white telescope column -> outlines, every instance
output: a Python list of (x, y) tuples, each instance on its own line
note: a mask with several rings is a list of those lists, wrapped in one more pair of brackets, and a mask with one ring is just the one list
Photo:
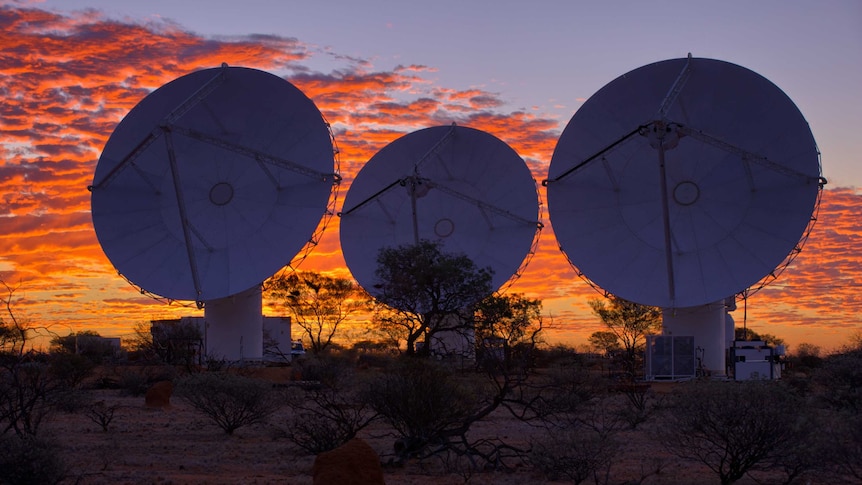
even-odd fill
[(204, 316), (206, 324), (206, 352), (209, 357), (235, 362), (248, 360), (257, 361), (262, 360), (263, 342), (262, 292), (259, 285), (249, 289), (227, 297), (206, 301)]
[(724, 300), (709, 304), (686, 308), (662, 309), (662, 319), (663, 335), (688, 336), (693, 336), (695, 346), (698, 350), (696, 354), (697, 358), (702, 359), (702, 366), (708, 371), (711, 376), (726, 376), (726, 336), (727, 314)]

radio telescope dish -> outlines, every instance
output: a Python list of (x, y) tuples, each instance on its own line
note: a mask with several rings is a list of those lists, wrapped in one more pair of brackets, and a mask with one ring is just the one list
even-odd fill
[(312, 101), (290, 83), (277, 76), (259, 70), (225, 66), (203, 70), (178, 78), (151, 93), (130, 111), (112, 133), (99, 160), (91, 188), (93, 225), (103, 250), (120, 273), (143, 290), (171, 299), (204, 301), (222, 298), (253, 288), (288, 263), (306, 243), (320, 221), (338, 175), (334, 173), (334, 151), (328, 126)]
[(563, 131), (554, 152), (546, 181), (550, 220), (562, 251), (584, 276), (603, 289), (630, 301), (667, 308), (690, 307), (717, 301), (736, 294), (772, 272), (798, 246), (801, 236), (811, 221), (823, 182), (818, 151), (807, 121), (785, 93), (759, 74), (726, 61), (690, 57), (648, 64), (611, 81), (583, 104)]
[(485, 131), (454, 125), (427, 128), (410, 133), (390, 143), (371, 158), (357, 175), (346, 195), (340, 222), (340, 234), (343, 256), (354, 278), (373, 295), (378, 252), (383, 248), (417, 243), (422, 240), (441, 241), (446, 251), (466, 255), (480, 268), (489, 267), (494, 270), (492, 285), (497, 290), (516, 273), (530, 250), (541, 226), (538, 220), (538, 192), (530, 171), (519, 155), (505, 143)]

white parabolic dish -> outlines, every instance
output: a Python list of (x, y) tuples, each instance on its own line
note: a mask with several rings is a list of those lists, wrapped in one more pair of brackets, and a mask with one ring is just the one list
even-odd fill
[(120, 273), (145, 290), (170, 299), (204, 301), (236, 294), (258, 284), (287, 264), (308, 241), (325, 212), (334, 180), (334, 153), (329, 129), (314, 103), (292, 84), (272, 74), (253, 69), (224, 66), (190, 73), (161, 87), (137, 104), (113, 131), (100, 158), (91, 188), (93, 223), (102, 248)]
[(668, 308), (695, 306), (713, 302), (738, 293), (767, 275), (795, 248), (811, 219), (821, 182), (819, 154), (809, 126), (793, 102), (775, 85), (755, 72), (727, 62), (691, 57), (648, 64), (615, 79), (586, 101), (569, 122), (554, 151), (546, 184), (551, 224), (562, 250), (584, 276), (605, 290), (630, 301)]
[(466, 255), (480, 268), (489, 267), (494, 270), (492, 285), (496, 290), (515, 274), (531, 248), (538, 231), (538, 192), (530, 171), (519, 155), (504, 142), (485, 131), (454, 125), (427, 128), (407, 134), (387, 145), (366, 163), (351, 184), (341, 212), (340, 233), (343, 256), (355, 279), (373, 295), (378, 252), (383, 248), (414, 244), (421, 240), (441, 241), (446, 252)]

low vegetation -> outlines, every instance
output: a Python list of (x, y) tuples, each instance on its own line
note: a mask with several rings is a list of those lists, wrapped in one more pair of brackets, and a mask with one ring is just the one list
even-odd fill
[(190, 404), (194, 409), (203, 414), (221, 428), (225, 433), (230, 434), (241, 427), (265, 422), (282, 404), (281, 396), (272, 389), (272, 385), (264, 381), (226, 372), (202, 373), (189, 375), (180, 379), (176, 386), (176, 395)]
[[(194, 410), (226, 435), (250, 426), (243, 439), (269, 429), (273, 440), (289, 443), (298, 458), (330, 450), (358, 436), (372, 441), (390, 473), (405, 467), (417, 467), (413, 473), (467, 477), (499, 471), (539, 474), (549, 480), (573, 483), (674, 483), (670, 462), (699, 470), (704, 483), (733, 483), (742, 479), (764, 483), (857, 483), (862, 475), (862, 422), (850, 392), (854, 377), (852, 362), (862, 366), (862, 358), (855, 350), (824, 358), (820, 366), (806, 377), (812, 384), (804, 395), (790, 381), (764, 382), (694, 381), (645, 390), (649, 409), (634, 430), (626, 414), (638, 408), (601, 365), (570, 350), (537, 348), (533, 357), (535, 367), (463, 365), (462, 361), (408, 358), (379, 351), (374, 360), (360, 359), (364, 352), (345, 352), (343, 357), (315, 357), (279, 372), (285, 377), (303, 367), (311, 380), (275, 381), (249, 377), (253, 370), (198, 371), (174, 377), (177, 404)], [(65, 458), (79, 448), (71, 436), (51, 434), (52, 424), (70, 414), (46, 396), (38, 408), (19, 408), (16, 413), (35, 413), (41, 425), (17, 430), (8, 411), (2, 416), (4, 453), (0, 460), (0, 483), (70, 483), (92, 476), (110, 476), (105, 464), (93, 463), (85, 470), (79, 457), (72, 469)], [(102, 376), (117, 374), (116, 368), (97, 367), (97, 373), (82, 382), (81, 395), (93, 395), (76, 412), (109, 441), (134, 413), (144, 413), (143, 398), (126, 396), (121, 389), (101, 389)], [(633, 471), (631, 452), (626, 442), (639, 435), (647, 435), (658, 448)], [(4, 367), (3, 409), (12, 409), (17, 401), (10, 392), (9, 367)], [(519, 435), (508, 435), (492, 423), (524, 422)], [(44, 383), (61, 379), (44, 372)], [(128, 399), (139, 399), (140, 404), (130, 407)]]
[[(273, 375), (264, 368), (232, 368), (228, 363), (202, 367), (191, 346), (171, 346), (141, 337), (137, 351), (148, 358), (122, 362), (97, 345), (88, 354), (75, 351), (70, 339), (59, 339), (50, 353), (33, 352), (26, 344), (32, 330), (12, 309), (12, 289), (4, 301), (7, 311), (0, 326), (0, 483), (71, 483), (145, 480), (121, 475), (123, 466), (136, 460), (127, 456), (120, 464), (108, 462), (121, 439), (147, 442), (147, 433), (123, 426), (124, 416), (146, 413), (141, 395), (156, 381), (171, 381), (178, 405), (205, 417), (225, 433), (219, 458), (205, 462), (207, 467), (219, 469), (219, 460), (238, 456), (244, 440), (268, 432), (267, 440), (287, 443), (281, 462), (312, 456), (361, 437), (371, 441), (390, 473), (409, 467), (412, 474), (461, 477), (465, 481), (478, 474), (506, 473), (515, 483), (545, 479), (594, 484), (696, 482), (730, 484), (744, 479), (756, 483), (860, 483), (862, 476), (862, 339), (832, 355), (821, 355), (817, 349), (805, 348), (781, 381), (733, 382), (702, 379), (660, 386), (638, 381), (636, 353), (654, 322), (655, 312), (618, 303), (608, 306), (593, 304), (598, 315), (614, 324), (623, 345), (614, 346), (609, 333), (593, 336), (608, 352), (621, 351), (622, 367), (607, 366), (610, 355), (581, 354), (562, 346), (548, 347), (541, 342), (541, 302), (519, 295), (499, 296), (472, 289), (453, 310), (440, 305), (440, 294), (422, 295), (400, 286), (388, 287), (388, 298), (415, 302), (413, 312), (379, 309), (378, 318), (401, 332), (392, 338), (408, 345), (403, 353), (367, 341), (347, 350), (330, 343)], [(470, 355), (440, 352), (417, 341), (469, 325), (476, 331)], [(79, 446), (80, 430), (60, 436), (51, 433), (52, 424), (78, 414), (105, 439), (99, 451)], [(145, 481), (181, 482), (191, 476), (182, 462), (178, 468), (165, 468)], [(475, 278), (447, 278), (448, 290), (460, 292), (463, 282), (487, 282), (488, 273), (473, 267)], [(683, 478), (668, 475), (670, 459), (696, 471)], [(438, 259), (438, 246), (423, 245), (420, 253)], [(145, 453), (161, 453), (173, 444), (153, 443)], [(197, 443), (187, 443), (171, 449), (180, 458)], [(638, 316), (637, 325), (627, 329), (624, 319), (629, 314)], [(254, 481), (277, 481), (284, 477), (256, 475)], [(397, 318), (408, 319), (418, 326), (396, 326)], [(394, 269), (408, 260), (392, 253)], [(176, 328), (182, 342), (198, 339)], [(174, 415), (167, 412), (164, 427), (175, 426)], [(200, 430), (219, 435), (205, 420)], [(251, 460), (266, 459), (257, 448)], [(645, 446), (632, 450), (632, 440)], [(254, 428), (247, 435), (236, 430)]]
[(696, 381), (678, 387), (671, 395), (659, 420), (657, 433), (662, 444), (678, 457), (703, 463), (718, 476), (723, 485), (733, 483), (754, 470), (775, 468), (786, 458), (798, 453), (798, 448), (811, 446), (813, 432), (812, 418), (803, 402), (792, 389), (780, 382), (766, 381), (750, 381), (740, 382)]

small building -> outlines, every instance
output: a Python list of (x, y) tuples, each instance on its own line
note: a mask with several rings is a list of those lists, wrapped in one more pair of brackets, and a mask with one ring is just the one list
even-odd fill
[(270, 363), (289, 363), (294, 353), (295, 342), (291, 336), (291, 321), (290, 317), (273, 317), (263, 316), (263, 361)]
[(96, 335), (84, 335), (75, 335), (76, 352), (80, 353), (83, 350), (89, 347), (95, 346), (103, 348), (110, 348), (115, 352), (119, 352), (121, 348), (122, 340), (120, 337), (104, 337)]
[(481, 342), (477, 350), (477, 355), (480, 361), (489, 361), (497, 364), (506, 362), (509, 352), (508, 340), (499, 336), (494, 335), (482, 338)]
[(119, 337), (104, 337), (97, 335), (82, 334), (84, 335), (74, 335), (74, 353), (81, 355), (88, 355), (92, 358), (97, 358), (98, 360), (107, 359), (112, 359), (114, 360), (122, 358), (124, 354), (122, 347), (122, 339)]
[(698, 365), (697, 350), (694, 344), (694, 337), (690, 336), (656, 335), (647, 335), (646, 340), (645, 371), (645, 379), (649, 381), (660, 380), (674, 381), (692, 379), (698, 374)]
[(187, 316), (182, 318), (151, 320), (151, 334), (161, 358), (169, 362), (193, 363), (201, 365), (210, 359), (224, 360), (247, 363), (290, 363), (294, 342), (291, 338), (291, 317), (262, 316), (262, 328), (260, 338), (253, 340), (262, 342), (260, 349), (245, 349), (243, 339), (228, 341), (221, 335), (211, 339), (210, 330), (206, 317), (194, 316)]
[(774, 347), (767, 345), (765, 341), (760, 340), (744, 341), (737, 340), (733, 342), (730, 352), (731, 369), (735, 380), (766, 380), (777, 379), (781, 378), (782, 360), (785, 354), (783, 345)]

